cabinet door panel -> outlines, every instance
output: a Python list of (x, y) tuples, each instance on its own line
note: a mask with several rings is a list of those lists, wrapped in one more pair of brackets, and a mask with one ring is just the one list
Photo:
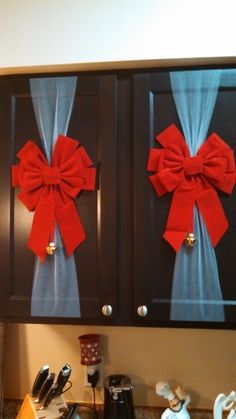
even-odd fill
[[(151, 173), (147, 172), (147, 165), (150, 148), (160, 147), (154, 137), (173, 123), (182, 131), (171, 89), (169, 73), (164, 71), (162, 72), (142, 73), (134, 76), (134, 215), (135, 222), (134, 235), (134, 251), (135, 309), (134, 320), (136, 324), (196, 327), (209, 327), (209, 322), (177, 321), (170, 321), (171, 294), (175, 259), (175, 252), (163, 237), (173, 194), (167, 194), (161, 197), (157, 196), (148, 178)], [(228, 230), (215, 249), (224, 304), (225, 322), (212, 322), (210, 327), (232, 327), (236, 319), (236, 287), (232, 279), (236, 271), (236, 260), (233, 254), (236, 245), (235, 228), (235, 216), (236, 196), (235, 191), (229, 196), (219, 192), (219, 196), (230, 225)], [(227, 88), (221, 87), (219, 91), (210, 126), (208, 132), (210, 133), (214, 131), (235, 150), (236, 146), (235, 136), (236, 128), (234, 115), (236, 111), (236, 88), (227, 86)], [(148, 314), (144, 317), (138, 317), (137, 308), (144, 305), (148, 308)]]
[[(117, 300), (117, 270), (116, 265), (117, 257), (116, 208), (117, 204), (116, 187), (117, 158), (116, 147), (116, 117), (115, 112), (116, 90), (116, 76), (100, 76), (80, 75), (78, 80), (73, 109), (67, 134), (72, 138), (76, 139), (84, 146), (97, 170), (96, 191), (83, 191), (76, 200), (77, 206), (86, 235), (86, 239), (75, 252), (81, 308), (81, 319), (69, 320), (70, 322), (91, 321), (97, 322), (112, 321), (116, 318)], [(30, 316), (30, 306), (35, 256), (27, 247), (27, 243), (32, 221), (32, 216), (16, 197), (19, 191), (11, 188), (11, 165), (17, 162), (17, 153), (29, 138), (42, 148), (33, 108), (28, 79), (23, 77), (15, 79), (11, 78), (1, 79), (0, 84), (0, 140), (1, 154), (0, 158), (1, 176), (0, 182), (1, 194), (0, 200), (1, 222), (0, 256), (3, 274), (0, 279), (2, 285), (1, 314), (10, 317), (32, 320)], [(112, 304), (113, 312), (109, 319), (103, 317), (101, 309), (104, 304)], [(42, 318), (39, 321), (57, 321)], [(62, 322), (67, 320), (58, 320)]]

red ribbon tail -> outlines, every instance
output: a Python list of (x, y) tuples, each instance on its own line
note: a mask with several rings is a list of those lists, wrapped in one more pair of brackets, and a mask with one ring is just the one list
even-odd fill
[(57, 210), (57, 220), (62, 239), (63, 239), (63, 243), (65, 247), (67, 255), (70, 256), (78, 246), (85, 238), (85, 235), (80, 218), (74, 201), (70, 201), (69, 203)]
[(55, 225), (55, 207), (53, 203), (45, 199), (41, 199), (36, 208), (33, 220), (30, 236), (28, 242), (28, 246), (40, 259), (43, 263), (46, 255), (46, 248), (48, 245), (51, 238), (52, 231), (54, 231)]
[(205, 191), (200, 194), (197, 199), (197, 204), (200, 211), (204, 219), (208, 233), (211, 239), (213, 246), (216, 246), (219, 241), (224, 234), (228, 227), (228, 222), (216, 191), (212, 188)]
[(178, 252), (179, 251), (186, 236), (186, 232), (181, 231), (177, 231), (171, 230), (166, 229), (165, 233), (163, 235), (164, 239), (171, 245), (176, 252)]
[(188, 233), (193, 231), (193, 211), (195, 199), (195, 195), (194, 188), (190, 187), (184, 188), (186, 187), (176, 189), (174, 192), (170, 209), (167, 222), (166, 230), (163, 236), (169, 243), (174, 249), (177, 253), (179, 251), (185, 238)]

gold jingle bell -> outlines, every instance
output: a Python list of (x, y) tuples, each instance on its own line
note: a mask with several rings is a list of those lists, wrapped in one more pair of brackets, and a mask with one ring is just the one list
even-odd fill
[(57, 249), (57, 247), (54, 242), (50, 242), (48, 246), (47, 245), (46, 250), (47, 254), (52, 255), (54, 255)]
[(196, 239), (197, 240), (194, 234), (195, 233), (188, 233), (185, 238), (185, 245), (188, 247), (194, 247), (196, 243)]

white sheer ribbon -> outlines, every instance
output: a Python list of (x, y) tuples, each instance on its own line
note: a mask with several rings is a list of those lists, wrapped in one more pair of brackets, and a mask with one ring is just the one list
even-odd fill
[[(197, 243), (195, 247), (190, 249), (183, 245), (177, 254), (174, 269), (171, 302), (171, 312), (170, 316), (171, 320), (206, 321), (224, 321), (224, 311), (215, 252), (208, 235), (205, 224), (199, 212), (197, 206), (194, 209), (194, 232), (197, 238)], [(188, 145), (191, 156), (195, 155), (197, 151), (206, 139), (207, 133), (215, 104), (221, 77), (221, 70), (197, 70), (195, 71), (189, 71), (171, 72), (170, 75), (173, 95), (185, 138)]]
[[(36, 259), (31, 303), (31, 316), (37, 316), (70, 317), (80, 317), (80, 306), (77, 276), (74, 255), (69, 257), (65, 255), (63, 245), (57, 225), (56, 224), (54, 239), (57, 246), (57, 252), (52, 256), (47, 256), (45, 262), (41, 263), (39, 258)], [(54, 146), (59, 134), (66, 135), (72, 110), (77, 82), (77, 77), (59, 77), (57, 78), (36, 78), (30, 80), (30, 85), (33, 104), (36, 118), (44, 150), (48, 160), (50, 162)]]

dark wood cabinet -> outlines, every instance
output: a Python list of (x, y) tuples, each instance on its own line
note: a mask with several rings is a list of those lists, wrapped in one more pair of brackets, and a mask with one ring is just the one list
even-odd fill
[[(96, 190), (92, 192), (82, 191), (77, 200), (77, 206), (86, 234), (86, 239), (75, 252), (81, 307), (81, 318), (34, 318), (30, 316), (30, 306), (35, 256), (26, 246), (33, 216), (16, 198), (18, 191), (11, 187), (11, 165), (17, 162), (16, 155), (28, 139), (32, 139), (40, 148), (40, 138), (33, 108), (29, 85), (29, 77), (1, 77), (0, 82), (0, 250), (1, 271), (0, 282), (1, 286), (0, 313), (5, 319), (17, 321), (149, 326), (234, 328), (236, 323), (236, 287), (234, 279), (236, 268), (234, 253), (236, 245), (236, 192), (229, 196), (219, 191), (219, 197), (229, 222), (230, 227), (215, 249), (226, 320), (220, 322), (183, 320), (175, 321), (170, 319), (172, 285), (176, 254), (163, 237), (172, 198), (171, 193), (158, 198), (149, 180), (147, 165), (150, 148), (159, 147), (154, 138), (173, 123), (182, 130), (171, 87), (169, 69), (157, 70), (147, 70), (79, 73), (76, 94), (68, 131), (68, 136), (78, 140), (86, 149), (97, 170)], [(232, 78), (226, 85), (220, 86), (208, 133), (215, 132), (236, 151), (236, 84)], [(113, 309), (110, 315), (104, 315), (104, 305)]]
[[(78, 248), (75, 254), (78, 276), (81, 310), (81, 321), (99, 321), (103, 318), (102, 307), (107, 304), (112, 305), (112, 313), (107, 321), (113, 321), (117, 318), (118, 296), (117, 287), (118, 275), (117, 262), (118, 230), (117, 217), (117, 172), (118, 156), (117, 152), (116, 109), (117, 84), (116, 75), (98, 76), (79, 75), (77, 87), (67, 135), (72, 138), (78, 140), (85, 148), (97, 170), (96, 187), (95, 191), (82, 191), (77, 200), (77, 206), (86, 235), (86, 239)], [(0, 161), (1, 172), (0, 181), (1, 194), (0, 201), (0, 227), (1, 231), (0, 248), (1, 272), (1, 314), (9, 318), (32, 321), (30, 314), (30, 306), (35, 256), (27, 247), (27, 243), (32, 221), (32, 215), (16, 197), (19, 192), (11, 187), (11, 165), (18, 163), (17, 154), (27, 140), (32, 139), (42, 150), (36, 119), (34, 113), (28, 77), (11, 78), (0, 79), (0, 148), (1, 152)]]
[[(171, 295), (176, 253), (163, 237), (173, 194), (171, 193), (158, 197), (148, 178), (152, 173), (146, 171), (150, 148), (160, 148), (155, 138), (169, 126), (174, 123), (181, 132), (182, 130), (180, 122), (173, 97), (169, 72), (165, 71), (142, 73), (134, 75), (134, 115), (134, 146), (133, 150), (134, 160), (134, 282), (135, 308), (147, 308), (143, 318), (135, 318), (135, 323), (139, 324), (193, 327), (235, 327), (236, 311), (236, 296), (235, 281), (232, 281), (236, 271), (236, 260), (234, 254), (236, 243), (236, 223), (235, 212), (236, 198), (235, 187), (231, 196), (218, 191), (219, 198), (228, 219), (229, 227), (215, 249), (220, 285), (222, 293), (225, 318), (223, 322), (213, 321), (188, 321), (187, 315), (182, 321), (170, 319)], [(208, 136), (213, 132), (217, 133), (235, 152), (236, 148), (236, 126), (234, 117), (236, 110), (236, 97), (235, 72), (226, 76), (227, 81), (221, 84), (219, 88), (208, 132)], [(204, 282), (210, 279), (204, 276)], [(208, 304), (215, 304), (213, 300)]]

